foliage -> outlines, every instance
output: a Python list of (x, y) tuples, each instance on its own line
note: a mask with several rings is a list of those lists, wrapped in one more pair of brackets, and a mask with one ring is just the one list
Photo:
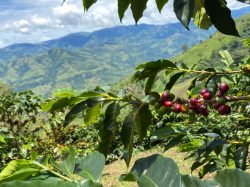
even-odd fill
[(55, 162), (51, 157), (50, 162), (42, 164), (34, 160), (13, 160), (4, 168), (0, 174), (0, 186), (14, 186), (42, 186), (46, 185), (51, 186), (65, 186), (79, 187), (77, 186), (86, 187), (100, 187), (102, 186), (99, 182), (105, 163), (105, 160), (103, 155), (97, 152), (92, 153), (89, 156), (76, 158), (76, 152), (71, 148), (68, 157), (64, 160), (59, 163)]
[(147, 186), (154, 187), (167, 186), (172, 187), (178, 187), (187, 186), (212, 187), (219, 186), (223, 187), (230, 186), (234, 187), (241, 186), (248, 186), (250, 183), (250, 174), (244, 172), (236, 169), (228, 169), (220, 171), (217, 174), (212, 180), (201, 180), (197, 178), (190, 175), (184, 175), (180, 174), (178, 167), (172, 159), (163, 157), (163, 156), (157, 154), (148, 157), (137, 160), (129, 173), (121, 177), (121, 181), (136, 181), (139, 187), (143, 187)]
[[(180, 1), (178, 0), (174, 0), (174, 9), (176, 16), (183, 25), (187, 28), (192, 17), (194, 18), (194, 23), (198, 23), (198, 27), (205, 29), (207, 29), (213, 24), (218, 30), (224, 34), (239, 36), (239, 34), (236, 28), (235, 23), (231, 16), (231, 10), (227, 6), (226, 1), (220, 0), (184, 0)], [(121, 22), (127, 9), (130, 7), (131, 11), (132, 11), (133, 17), (136, 23), (141, 19), (146, 8), (148, 0), (144, 0), (140, 3), (135, 0), (129, 0), (121, 1), (123, 0), (118, 0), (118, 12)], [(88, 10), (93, 4), (97, 2), (97, 0), (83, 0), (83, 5), (85, 10)], [(156, 2), (159, 12), (161, 12), (163, 7), (169, 2), (165, 0), (156, 0)], [(239, 0), (245, 3), (249, 3), (249, 1), (245, 1)]]

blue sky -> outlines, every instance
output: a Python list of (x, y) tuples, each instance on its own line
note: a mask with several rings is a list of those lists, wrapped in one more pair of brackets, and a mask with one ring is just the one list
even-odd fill
[[(100, 0), (86, 13), (84, 13), (81, 0), (67, 0), (65, 4), (61, 6), (63, 0), (0, 0), (0, 20), (1, 24), (0, 31), (0, 47), (1, 47), (15, 43), (22, 43), (24, 42), (35, 43), (60, 37), (72, 32), (89, 31), (121, 25), (117, 13), (117, 6), (116, 4), (117, 0)], [(156, 8), (154, 0), (149, 0), (147, 6), (148, 8), (144, 14), (144, 16), (140, 23), (156, 24), (163, 24), (177, 21), (172, 10), (172, 2), (169, 2), (167, 6), (163, 9), (162, 14), (159, 14)], [(230, 8), (236, 9), (246, 5), (238, 2), (235, 0), (229, 0), (228, 4)], [(134, 24), (132, 17), (130, 12), (127, 12), (123, 21), (123, 25)]]

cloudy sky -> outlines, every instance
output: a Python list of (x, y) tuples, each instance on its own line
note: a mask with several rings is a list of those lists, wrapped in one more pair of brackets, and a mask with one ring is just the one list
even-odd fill
[[(117, 6), (116, 4), (117, 0), (100, 0), (86, 13), (84, 13), (81, 0), (67, 0), (62, 7), (62, 0), (0, 0), (0, 21), (1, 25), (0, 30), (0, 47), (1, 47), (15, 43), (21, 43), (25, 42), (34, 43), (56, 38), (63, 36), (69, 33), (83, 31), (91, 31), (103, 28), (112, 27), (112, 26), (121, 25), (117, 13)], [(160, 24), (176, 22), (176, 19), (173, 12), (171, 1), (163, 10), (161, 15), (156, 10), (155, 0), (149, 0), (148, 5), (147, 3), (148, 8), (144, 14), (143, 19), (138, 23)], [(235, 0), (228, 0), (229, 7), (235, 9), (245, 6), (245, 4), (239, 3)], [(123, 25), (134, 24), (131, 14), (128, 10), (123, 21)]]

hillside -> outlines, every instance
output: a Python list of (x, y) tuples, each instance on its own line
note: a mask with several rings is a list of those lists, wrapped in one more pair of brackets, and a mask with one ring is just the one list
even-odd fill
[(182, 52), (182, 46), (186, 46), (190, 47), (202, 40), (206, 40), (213, 31), (207, 32), (201, 30), (195, 29), (188, 31), (179, 24), (172, 24), (159, 26), (149, 25), (125, 26), (105, 29), (88, 34), (84, 33), (78, 33), (67, 36), (63, 38), (38, 44), (21, 44), (10, 46), (0, 50), (0, 64), (1, 62), (0, 73), (1, 81), (7, 83), (17, 90), (31, 89), (40, 94), (48, 94), (54, 89), (65, 87), (72, 87), (76, 89), (90, 89), (97, 85), (105, 86), (113, 83), (132, 72), (135, 66), (144, 61), (155, 60), (158, 58), (167, 58)]
[[(91, 89), (97, 85), (104, 86), (111, 85), (132, 72), (135, 66), (145, 61), (155, 60), (161, 58), (169, 58), (179, 54), (197, 43), (201, 43), (209, 38), (215, 31), (212, 29), (205, 31), (198, 29), (192, 24), (190, 26), (190, 31), (186, 30), (180, 23), (175, 24), (159, 25), (148, 25), (144, 24), (136, 26), (121, 26), (112, 28), (104, 29), (90, 33), (83, 32), (81, 33), (74, 33), (61, 38), (36, 44), (16, 44), (0, 49), (0, 81), (8, 84), (16, 90), (20, 90), (31, 89), (39, 94), (48, 95), (55, 89), (66, 87), (78, 89)], [(250, 6), (233, 12), (235, 16), (239, 16), (250, 10)]]
[[(170, 59), (175, 62), (181, 61), (191, 67), (196, 63), (196, 68), (217, 67), (223, 67), (224, 64), (220, 61), (219, 50), (228, 50), (231, 54), (235, 62), (242, 60), (245, 56), (250, 54), (250, 48), (243, 47), (241, 40), (244, 38), (250, 38), (250, 13), (236, 20), (237, 27), (241, 36), (242, 37), (237, 37), (227, 36), (217, 32), (208, 40), (198, 44), (194, 46), (187, 51)], [(161, 91), (165, 88), (166, 81), (163, 74), (160, 74), (157, 81), (156, 81), (154, 90)], [(124, 79), (113, 86), (111, 90), (115, 91), (120, 89), (126, 85), (133, 86), (129, 83), (130, 81), (131, 75)], [(180, 95), (179, 90), (183, 90), (187, 84), (184, 84), (187, 82), (183, 82), (176, 87), (175, 87), (173, 91)], [(137, 89), (141, 91), (141, 86)], [(180, 93), (184, 93), (183, 91)]]

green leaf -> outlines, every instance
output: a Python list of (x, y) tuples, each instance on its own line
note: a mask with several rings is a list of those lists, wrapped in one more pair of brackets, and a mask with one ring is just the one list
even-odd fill
[(89, 9), (93, 4), (97, 2), (97, 0), (82, 0), (84, 9), (85, 11)]
[(84, 122), (86, 125), (90, 125), (96, 123), (98, 119), (98, 117), (100, 113), (101, 108), (100, 104), (97, 104), (96, 106), (89, 108), (88, 108), (84, 117)]
[(157, 5), (157, 7), (159, 11), (160, 12), (161, 12), (164, 6), (168, 1), (169, 0), (155, 0)]
[(97, 181), (98, 182), (100, 180), (105, 163), (105, 159), (104, 155), (98, 152), (94, 152), (85, 157), (77, 159), (76, 166), (77, 170), (76, 168), (77, 174), (78, 174), (86, 179), (89, 179), (93, 181)]
[(172, 75), (169, 81), (166, 85), (165, 90), (171, 90), (172, 88), (179, 78), (185, 74), (185, 72), (177, 72), (179, 73), (174, 73), (176, 74)]
[(124, 16), (124, 14), (128, 8), (130, 4), (130, 0), (118, 0), (118, 12), (121, 23)]
[(42, 168), (36, 164), (34, 163), (36, 162), (25, 160), (13, 160), (4, 168), (0, 174), (0, 184), (4, 182), (15, 180), (21, 180), (26, 178), (34, 174), (36, 174), (40, 172), (43, 168)]
[(16, 180), (9, 182), (1, 184), (0, 183), (0, 187), (46, 187), (44, 186), (51, 187), (102, 187), (102, 185), (98, 183), (96, 183), (90, 180), (85, 180), (80, 183), (76, 182), (68, 181), (63, 181), (58, 178), (54, 178), (50, 177), (52, 178), (47, 178), (43, 180), (38, 180), (24, 181), (20, 181)]
[(167, 139), (171, 136), (177, 133), (179, 131), (177, 131), (173, 128), (169, 126), (168, 126), (166, 127), (165, 127), (161, 129), (156, 131), (152, 136), (155, 136), (157, 140), (166, 139)]
[(219, 52), (222, 58), (222, 62), (224, 62), (227, 67), (228, 67), (234, 63), (234, 61), (232, 57), (228, 51), (226, 50), (223, 50), (219, 51)]
[(51, 102), (46, 102), (42, 107), (42, 111), (49, 111), (51, 112), (63, 109), (68, 106), (70, 106), (75, 99), (74, 97), (72, 98), (67, 97), (63, 98), (59, 98), (55, 100), (49, 101)]
[(135, 120), (136, 130), (139, 136), (139, 139), (140, 141), (146, 136), (148, 128), (151, 125), (152, 115), (149, 109), (149, 105), (145, 103), (143, 104), (142, 104), (136, 112), (135, 115)]
[(236, 28), (235, 22), (234, 21), (231, 16), (231, 12), (229, 8), (226, 5), (226, 1), (224, 0), (205, 0), (204, 5), (207, 13), (210, 17), (210, 20), (219, 31), (224, 34), (236, 36), (239, 36), (239, 34)]
[(181, 23), (187, 28), (188, 28), (188, 26), (192, 16), (193, 16), (195, 5), (194, 0), (174, 0), (174, 9), (176, 16)]
[(182, 144), (182, 145), (178, 147), (181, 152), (188, 152), (193, 151), (197, 149), (203, 145), (204, 143), (204, 141), (200, 139), (194, 139), (189, 142), (184, 144)]
[(161, 60), (163, 59), (160, 60), (147, 62), (143, 63), (136, 67), (136, 70), (147, 69), (147, 70), (158, 69), (174, 68), (177, 68), (175, 64), (172, 62), (168, 60)]
[(98, 150), (106, 156), (104, 157), (106, 157), (109, 151), (109, 148), (114, 136), (115, 130), (116, 130), (117, 118), (119, 116), (120, 112), (120, 107), (118, 103), (114, 102), (107, 107), (107, 108), (105, 112), (105, 116), (103, 121), (100, 125), (99, 136), (99, 145)]
[(135, 22), (137, 23), (139, 20), (143, 15), (143, 13), (146, 8), (146, 7), (148, 0), (139, 0), (141, 1), (135, 0), (130, 0), (131, 4), (131, 8)]
[(182, 175), (182, 180), (186, 187), (218, 187), (218, 186), (217, 182), (213, 181), (203, 181), (196, 177), (189, 175)]
[(75, 150), (72, 148), (70, 148), (69, 154), (67, 158), (65, 159), (67, 160), (65, 160), (58, 164), (59, 163), (54, 162), (53, 158), (51, 161), (52, 166), (56, 168), (61, 172), (68, 176), (71, 176), (73, 174), (75, 166), (76, 158), (76, 154), (77, 154)]
[(215, 181), (216, 181), (223, 187), (246, 187), (250, 186), (250, 174), (245, 172), (238, 169), (226, 169), (222, 171), (218, 171), (216, 176), (214, 177)]
[(83, 101), (77, 104), (69, 111), (65, 117), (64, 124), (64, 126), (66, 126), (74, 120), (79, 114), (80, 113), (82, 112), (83, 113), (86, 108), (90, 108), (95, 106), (99, 103), (105, 100), (105, 98), (101, 97), (97, 97), (95, 98), (90, 98)]
[(194, 0), (195, 4), (194, 18), (194, 22), (197, 27), (199, 28), (206, 29), (206, 30), (210, 28), (212, 24), (209, 17), (206, 12), (205, 8), (204, 7), (204, 0)]
[(153, 75), (147, 79), (147, 81), (145, 87), (145, 94), (148, 95), (150, 93), (155, 81), (157, 74), (155, 74)]
[(128, 166), (129, 166), (129, 162), (130, 163), (133, 151), (134, 135), (135, 117), (135, 113), (133, 112), (126, 117), (122, 125), (122, 129), (121, 136), (122, 142), (124, 146), (125, 151), (124, 152), (123, 158)]

